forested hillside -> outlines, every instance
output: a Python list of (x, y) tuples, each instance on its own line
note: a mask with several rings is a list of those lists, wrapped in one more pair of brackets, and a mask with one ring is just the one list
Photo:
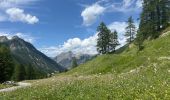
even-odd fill
[(15, 81), (28, 80), (34, 79), (45, 78), (51, 74), (52, 73), (63, 71), (64, 71), (64, 68), (63, 68), (54, 61), (39, 51), (31, 44), (16, 36), (15, 36), (11, 39), (9, 39), (5, 36), (0, 36), (0, 49), (1, 47), (0, 61), (1, 67), (0, 65), (1, 71), (1, 82), (9, 81), (11, 80)]
[(44, 73), (42, 72), (30, 65), (23, 65), (16, 62), (14, 60), (12, 56), (9, 48), (4, 45), (0, 44), (0, 70), (1, 68), (0, 73), (0, 81), (1, 83), (7, 81), (11, 80), (18, 81), (24, 80), (29, 79), (27, 80), (34, 79), (43, 78), (47, 76), (46, 73)]
[(0, 82), (3, 82), (8, 80), (12, 77), (14, 68), (14, 64), (15, 65), (11, 56), (9, 48), (6, 47), (1, 44), (0, 45)]

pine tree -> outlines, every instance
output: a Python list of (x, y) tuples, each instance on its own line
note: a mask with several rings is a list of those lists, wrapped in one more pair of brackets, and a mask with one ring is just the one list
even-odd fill
[(111, 32), (110, 37), (110, 50), (111, 52), (115, 52), (116, 48), (119, 44), (118, 38), (118, 34), (116, 30), (113, 32)]
[(74, 68), (78, 66), (77, 61), (75, 57), (73, 57), (72, 60), (72, 68)]
[(26, 79), (26, 75), (25, 68), (23, 65), (16, 65), (15, 68), (15, 70), (13, 78), (15, 81), (21, 81)]
[(0, 83), (11, 80), (12, 75), (14, 67), (13, 68), (14, 64), (12, 58), (10, 54), (10, 51), (7, 47), (3, 46), (0, 45)]
[(110, 38), (110, 34), (111, 32), (103, 22), (98, 26), (97, 30), (99, 33), (98, 32), (97, 46), (97, 51), (102, 54), (110, 53), (109, 52), (109, 48)]
[(34, 70), (33, 77), (34, 75), (34, 79), (39, 79), (47, 77), (46, 73), (40, 70), (35, 68)]
[(143, 10), (141, 15), (141, 19), (139, 28), (140, 34), (143, 34), (144, 38), (143, 40), (147, 39), (150, 38), (148, 39), (153, 39), (159, 37), (160, 34), (163, 29), (167, 28), (170, 20), (169, 21), (170, 13), (170, 1), (168, 0), (143, 0)]
[(140, 51), (144, 48), (143, 45), (143, 41), (144, 37), (143, 39), (143, 34), (139, 33), (136, 35), (135, 44), (138, 48), (139, 52)]
[(31, 80), (31, 79), (35, 79), (36, 78), (35, 73), (35, 71), (32, 65), (30, 63), (28, 67), (27, 65), (26, 72), (26, 79)]
[(161, 9), (160, 13), (161, 17), (160, 21), (161, 19), (161, 25), (162, 29), (164, 29), (169, 26), (170, 18), (170, 0), (160, 0), (160, 3), (159, 4)]
[(126, 32), (125, 36), (127, 37), (127, 42), (130, 43), (134, 40), (134, 36), (136, 33), (136, 28), (134, 24), (133, 18), (131, 17), (130, 16), (127, 23), (128, 25), (126, 28)]

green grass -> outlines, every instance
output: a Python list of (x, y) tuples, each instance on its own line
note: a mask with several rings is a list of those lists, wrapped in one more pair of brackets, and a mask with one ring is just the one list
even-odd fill
[(170, 35), (155, 40), (149, 41), (145, 41), (144, 46), (145, 46), (144, 51), (138, 52), (136, 47), (132, 43), (131, 48), (126, 48), (125, 51), (120, 54), (114, 54), (98, 56), (98, 57), (70, 71), (65, 73), (59, 74), (51, 78), (47, 79), (28, 81), (32, 83), (32, 87), (17, 90), (13, 92), (9, 93), (0, 93), (0, 100), (60, 100), (135, 100), (170, 100), (170, 59), (169, 61), (170, 53)]
[(133, 44), (132, 46), (134, 47), (130, 48), (127, 48), (123, 53), (115, 55), (114, 54), (110, 55), (105, 55), (99, 56), (95, 59), (87, 63), (82, 65), (79, 67), (72, 70), (65, 74), (73, 74), (82, 75), (97, 74), (101, 73), (104, 74), (109, 73), (113, 73), (117, 74), (128, 71), (132, 69), (136, 68), (140, 66), (147, 66), (148, 64), (156, 62), (159, 57), (165, 56), (165, 57), (170, 55), (170, 36), (166, 36), (168, 37), (163, 37), (159, 39), (151, 41), (147, 41), (144, 43), (145, 49), (143, 50), (144, 51), (138, 52), (136, 47)]
[(0, 84), (0, 89), (2, 89), (12, 87), (12, 85), (8, 85)]

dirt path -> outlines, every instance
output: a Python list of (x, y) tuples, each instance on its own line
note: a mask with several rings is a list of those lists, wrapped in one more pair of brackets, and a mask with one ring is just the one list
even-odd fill
[(20, 82), (19, 81), (18, 86), (11, 87), (9, 88), (1, 89), (0, 92), (9, 92), (14, 91), (20, 88), (23, 88), (31, 86), (31, 84), (29, 83)]

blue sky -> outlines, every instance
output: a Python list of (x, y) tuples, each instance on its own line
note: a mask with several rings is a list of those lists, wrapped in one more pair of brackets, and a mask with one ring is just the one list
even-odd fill
[(132, 15), (137, 26), (139, 22), (137, 20), (139, 17), (141, 10), (141, 4), (140, 0), (0, 0), (0, 35), (7, 35), (10, 39), (13, 35), (17, 35), (27, 41), (30, 42), (39, 50), (51, 57), (55, 56), (62, 52), (72, 51), (76, 53), (81, 53), (96, 54), (96, 48), (95, 48), (97, 36), (96, 28), (102, 20), (106, 23), (106, 24), (112, 31), (116, 29), (119, 33), (119, 39), (120, 43), (125, 44), (125, 38), (123, 35), (125, 31), (126, 23), (128, 17)]

